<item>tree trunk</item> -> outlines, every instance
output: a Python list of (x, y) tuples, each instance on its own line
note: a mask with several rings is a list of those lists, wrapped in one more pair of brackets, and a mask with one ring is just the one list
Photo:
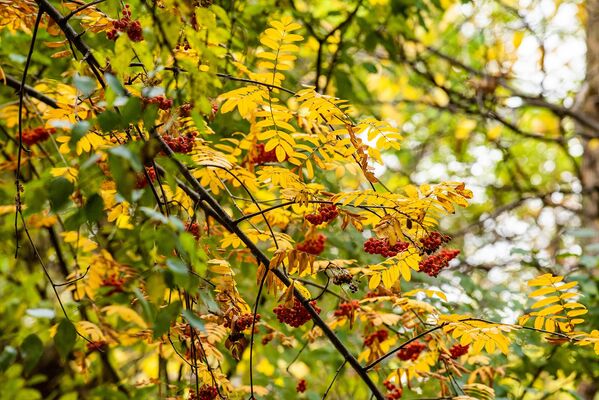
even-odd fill
[[(592, 118), (599, 121), (599, 0), (587, 0), (587, 10), (588, 14), (586, 32), (587, 55), (586, 60), (586, 76), (585, 89), (581, 96), (580, 110)], [(584, 226), (599, 229), (599, 139), (585, 140), (583, 157), (581, 169), (583, 191), (584, 189), (582, 217)], [(586, 132), (593, 136), (599, 136), (599, 132), (593, 132), (586, 129)]]
[[(586, 0), (587, 10), (586, 43), (587, 47), (586, 60), (586, 79), (578, 98), (579, 110), (595, 120), (599, 120), (599, 0)], [(592, 228), (599, 231), (599, 139), (585, 140), (581, 168), (581, 174), (583, 193), (583, 207), (581, 212), (582, 226), (588, 228)], [(599, 385), (592, 376), (579, 385), (577, 392), (582, 399), (593, 400), (599, 390)], [(599, 133), (587, 128), (578, 127), (591, 136), (599, 137)], [(591, 238), (590, 242), (598, 242), (599, 233), (595, 237)]]

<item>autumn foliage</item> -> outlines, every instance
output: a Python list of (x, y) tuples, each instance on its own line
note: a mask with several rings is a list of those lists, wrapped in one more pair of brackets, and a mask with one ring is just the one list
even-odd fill
[[(265, 20), (244, 20), (243, 30), (261, 28), (241, 43), (235, 33), (235, 12), (258, 12), (230, 2), (230, 9), (205, 1), (73, 2), (29, 1), (0, 3), (0, 28), (8, 39), (32, 45), (24, 64), (0, 65), (1, 76), (18, 76), (0, 109), (2, 129), (7, 131), (3, 169), (3, 213), (7, 217), (6, 232), (17, 258), (6, 262), (1, 279), (33, 294), (25, 310), (15, 303), (20, 321), (6, 320), (13, 332), (1, 338), (7, 349), (0, 356), (1, 379), (19, 382), (18, 398), (166, 398), (170, 399), (319, 398), (324, 393), (353, 391), (356, 399), (401, 399), (425, 393), (427, 398), (494, 399), (494, 384), (505, 375), (506, 360), (532, 335), (552, 345), (599, 352), (599, 332), (584, 324), (587, 310), (578, 282), (554, 273), (538, 273), (527, 281), (531, 289), (518, 298), (535, 298), (513, 322), (486, 313), (473, 304), (460, 304), (442, 279), (456, 277), (456, 268), (467, 261), (460, 253), (464, 242), (446, 235), (443, 222), (466, 212), (474, 194), (467, 183), (449, 178), (418, 184), (389, 177), (380, 172), (392, 155), (403, 151), (411, 130), (390, 119), (378, 118), (340, 97), (334, 84), (324, 88), (316, 75), (316, 85), (304, 84), (306, 48), (314, 44), (303, 37), (312, 29), (281, 9)], [(48, 60), (61, 62), (58, 72)]]

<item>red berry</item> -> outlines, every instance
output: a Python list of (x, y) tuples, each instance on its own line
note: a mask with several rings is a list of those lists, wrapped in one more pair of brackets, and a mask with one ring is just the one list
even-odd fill
[[(312, 319), (311, 315), (305, 307), (296, 299), (294, 299), (294, 303), (292, 307), (290, 307), (283, 305), (279, 305), (272, 310), (276, 315), (279, 321), (295, 328), (299, 327), (303, 325), (307, 322)], [(315, 301), (310, 302), (310, 303), (317, 313), (320, 313), (321, 309), (317, 306)]]
[(403, 390), (399, 387), (387, 380), (383, 382), (383, 383), (388, 392), (385, 397), (386, 400), (396, 400), (401, 398), (403, 393)]
[(349, 318), (354, 314), (355, 310), (359, 309), (360, 305), (358, 301), (356, 300), (351, 300), (353, 301), (340, 303), (337, 310), (335, 310), (334, 315), (337, 317), (347, 317)]
[(440, 271), (448, 266), (450, 261), (456, 257), (460, 252), (459, 250), (452, 250), (444, 249), (437, 253), (428, 257), (419, 263), (419, 269), (430, 276), (435, 277), (440, 273)]
[(324, 250), (326, 238), (323, 234), (319, 234), (314, 238), (308, 238), (303, 242), (297, 244), (296, 248), (300, 251), (311, 254), (316, 255), (321, 254)]
[(194, 221), (195, 222), (190, 222), (186, 224), (185, 228), (185, 232), (186, 231), (190, 233), (194, 236), (197, 241), (201, 236), (200, 227), (198, 223)]
[(386, 238), (381, 239), (372, 237), (368, 239), (363, 245), (364, 251), (370, 254), (377, 254), (381, 255), (385, 257), (391, 257), (395, 256), (399, 253), (404, 251), (408, 249), (409, 245), (407, 242), (397, 242), (393, 245), (390, 245), (388, 239)]
[(33, 129), (22, 131), (22, 140), (24, 145), (30, 146), (44, 141), (48, 139), (50, 135), (55, 133), (57, 129), (51, 128), (47, 129), (47, 128), (41, 126)]
[(383, 329), (375, 332), (369, 335), (365, 338), (364, 343), (365, 345), (370, 347), (371, 346), (376, 342), (380, 343), (384, 341), (388, 338), (388, 331)]
[(397, 357), (404, 361), (410, 360), (414, 361), (418, 358), (420, 354), (427, 346), (423, 343), (417, 341), (409, 344), (403, 348), (398, 351)]
[(449, 351), (450, 351), (451, 357), (454, 359), (456, 359), (463, 355), (468, 353), (469, 347), (469, 345), (464, 346), (458, 345), (460, 344), (455, 344), (455, 345), (451, 347)]
[(305, 379), (301, 379), (298, 383), (296, 387), (296, 391), (299, 393), (302, 393), (306, 391), (306, 383)]
[(256, 165), (260, 165), (266, 163), (273, 162), (277, 162), (278, 160), (276, 155), (276, 151), (273, 149), (269, 151), (265, 151), (265, 146), (262, 142), (255, 145), (253, 151), (254, 155), (250, 159), (251, 162)]

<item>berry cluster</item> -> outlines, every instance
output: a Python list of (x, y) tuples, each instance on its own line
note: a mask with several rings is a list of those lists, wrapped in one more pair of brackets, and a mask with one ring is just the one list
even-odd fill
[(384, 341), (388, 338), (388, 331), (383, 329), (381, 329), (367, 336), (364, 341), (364, 345), (369, 347), (373, 345), (376, 342), (380, 343)]
[(108, 345), (106, 341), (102, 340), (97, 341), (87, 342), (86, 346), (88, 351), (92, 352), (94, 351), (98, 351), (103, 352), (106, 350)]
[(434, 231), (429, 233), (426, 237), (420, 239), (422, 246), (423, 251), (427, 254), (431, 254), (438, 250), (441, 245), (450, 241), (451, 237), (447, 235), (444, 235), (438, 232)]
[(399, 350), (397, 357), (402, 360), (405, 361), (411, 360), (414, 361), (418, 358), (421, 352), (426, 348), (426, 344), (416, 341), (409, 344), (405, 347)]
[(169, 99), (164, 96), (160, 95), (161, 96), (157, 96), (149, 98), (143, 98), (143, 103), (146, 104), (155, 104), (157, 105), (159, 109), (166, 111), (170, 109), (171, 108), (173, 104), (173, 100)]
[(189, 396), (189, 400), (215, 400), (218, 396), (218, 391), (216, 387), (208, 385), (203, 385), (199, 390), (197, 395), (193, 389), (190, 392)]
[(141, 24), (138, 20), (131, 20), (131, 15), (130, 6), (127, 4), (122, 12), (123, 16), (122, 18), (113, 22), (113, 29), (107, 32), (107, 38), (110, 40), (116, 40), (118, 36), (118, 32), (126, 32), (130, 40), (134, 42), (139, 42), (144, 40)]
[(345, 284), (351, 284), (353, 279), (353, 277), (350, 273), (346, 271), (342, 271), (341, 273), (337, 274), (333, 277), (333, 283), (338, 286)]
[(323, 223), (332, 221), (334, 219), (339, 215), (339, 211), (336, 205), (332, 204), (321, 204), (318, 209), (318, 213), (314, 214), (309, 214), (305, 215), (305, 219), (313, 225), (317, 226)]
[(194, 134), (188, 133), (188, 134), (175, 137), (168, 135), (163, 135), (162, 138), (169, 147), (176, 153), (181, 153), (185, 154), (193, 151), (195, 136)]
[(301, 379), (298, 383), (296, 387), (296, 391), (299, 393), (303, 393), (305, 392), (307, 387), (305, 379)]
[[(275, 149), (269, 151), (265, 151), (265, 145), (262, 143), (257, 143), (254, 148), (254, 155), (251, 159), (251, 162), (256, 165), (258, 165), (270, 162), (278, 162)], [(214, 112), (214, 107), (213, 110)]]
[(380, 239), (375, 237), (369, 239), (363, 244), (364, 251), (370, 254), (379, 254), (385, 257), (391, 257), (395, 256), (399, 253), (404, 251), (408, 249), (410, 243), (404, 242), (397, 242), (391, 246), (387, 238)]
[(296, 244), (297, 250), (307, 253), (315, 255), (321, 254), (324, 250), (326, 238), (323, 234), (319, 234), (314, 238), (307, 238), (304, 242)]
[(455, 344), (449, 349), (451, 356), (451, 358), (456, 359), (463, 355), (468, 353), (469, 347), (469, 345), (464, 346), (458, 345), (460, 344)]
[(360, 303), (356, 300), (351, 300), (350, 302), (346, 302), (340, 303), (338, 309), (334, 311), (334, 316), (339, 317), (351, 317), (354, 313), (354, 311), (360, 308)]
[(456, 257), (460, 252), (459, 250), (442, 249), (439, 253), (434, 255), (430, 256), (423, 260), (419, 264), (419, 270), (426, 273), (430, 276), (435, 277), (439, 274), (441, 270), (447, 267), (450, 261)]
[[(136, 183), (135, 188), (138, 189), (142, 189), (146, 187), (148, 183), (146, 176), (144, 173), (138, 173), (136, 179)], [(153, 167), (145, 167), (147, 174), (150, 179), (151, 182), (154, 182), (156, 179), (156, 172)]]
[(123, 287), (126, 282), (125, 278), (119, 278), (116, 274), (112, 274), (108, 277), (103, 279), (100, 286), (106, 287), (110, 287), (112, 288), (106, 293), (106, 297), (116, 293), (121, 293), (125, 291)]
[(56, 129), (52, 128), (48, 129), (41, 126), (30, 130), (22, 131), (22, 140), (25, 145), (30, 146), (46, 140), (50, 137), (50, 135), (56, 132)]
[(383, 383), (388, 392), (385, 397), (388, 400), (396, 400), (401, 398), (403, 393), (402, 389), (396, 385), (386, 380)]
[(201, 234), (200, 231), (200, 227), (198, 223), (194, 221), (195, 222), (188, 222), (185, 227), (185, 231), (190, 233), (194, 236), (196, 240), (200, 238)]
[[(245, 330), (251, 327), (254, 320), (254, 317), (252, 313), (245, 313), (241, 315), (236, 319), (232, 323), (232, 330), (240, 332)], [(257, 314), (255, 319), (257, 323), (261, 318), (261, 314)]]
[(179, 113), (182, 118), (190, 117), (191, 116), (191, 112), (193, 108), (193, 104), (191, 103), (186, 103), (182, 105), (181, 105), (179, 109)]
[[(278, 320), (283, 323), (285, 323), (295, 328), (302, 326), (312, 318), (310, 314), (306, 308), (296, 299), (294, 299), (294, 303), (292, 307), (288, 307), (283, 305), (278, 305), (273, 311), (276, 315)], [(315, 301), (313, 301), (309, 304), (317, 311), (315, 312), (320, 313), (321, 309), (317, 306)]]

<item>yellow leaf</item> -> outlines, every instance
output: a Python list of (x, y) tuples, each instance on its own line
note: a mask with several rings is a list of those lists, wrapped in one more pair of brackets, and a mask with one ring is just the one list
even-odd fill
[(379, 273), (374, 273), (376, 274), (372, 275), (369, 281), (369, 289), (372, 290), (376, 289), (379, 285), (381, 281), (381, 274)]
[(528, 297), (536, 297), (544, 295), (555, 292), (557, 289), (553, 287), (548, 287), (544, 288), (541, 288), (534, 291), (529, 294)]
[(532, 306), (533, 309), (540, 308), (545, 306), (559, 301), (560, 299), (560, 297), (556, 296), (551, 296), (534, 303)]

